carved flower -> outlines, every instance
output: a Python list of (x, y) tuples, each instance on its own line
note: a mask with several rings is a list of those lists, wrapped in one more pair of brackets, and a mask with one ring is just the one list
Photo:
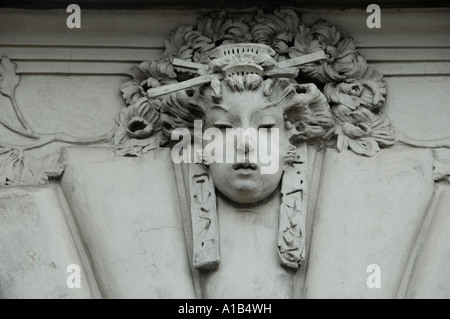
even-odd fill
[(335, 26), (330, 24), (324, 20), (318, 20), (311, 28), (311, 33), (314, 39), (318, 41), (320, 45), (322, 50), (326, 53), (328, 62), (333, 62), (337, 54), (337, 50), (336, 46), (340, 39), (340, 32), (336, 30)]
[(159, 101), (154, 100), (150, 101), (145, 97), (140, 99), (135, 103), (131, 105), (127, 108), (123, 108), (116, 120), (118, 126), (110, 138), (110, 140), (117, 154), (123, 156), (138, 156), (143, 154), (152, 149), (159, 147), (161, 141), (159, 134), (160, 129), (159, 116)]
[(287, 54), (298, 28), (299, 22), (298, 16), (293, 10), (287, 9), (276, 9), (273, 14), (265, 14), (260, 10), (254, 18), (254, 22), (251, 29), (251, 32), (254, 42), (269, 45), (280, 55)]
[(367, 68), (367, 64), (365, 60), (358, 52), (355, 47), (351, 38), (341, 38), (339, 33), (334, 27), (324, 21), (319, 21), (310, 28), (300, 27), (295, 39), (293, 47), (289, 49), (289, 56), (292, 58), (322, 50), (326, 53), (327, 59), (319, 63), (309, 63), (300, 67), (301, 71), (308, 76), (323, 83), (334, 81), (343, 81), (347, 79), (360, 79), (365, 73)]
[(354, 110), (358, 107), (364, 107), (370, 110), (379, 109), (385, 101), (386, 91), (385, 83), (382, 79), (382, 76), (369, 67), (367, 74), (369, 74), (362, 79), (356, 80), (351, 79), (341, 83), (329, 83), (325, 85), (324, 92), (331, 106), (338, 105), (342, 105), (347, 107), (352, 110)]
[(380, 150), (380, 146), (384, 147), (392, 145), (396, 142), (395, 132), (391, 126), (388, 118), (381, 114), (375, 114), (365, 108), (358, 107), (354, 110), (349, 110), (346, 106), (340, 105), (333, 109), (333, 113), (338, 124), (336, 127), (337, 139), (337, 147), (339, 151), (350, 148), (354, 152), (361, 155), (372, 156)]
[(358, 79), (362, 77), (365, 73), (367, 68), (367, 63), (363, 57), (359, 53), (356, 49), (351, 38), (344, 38), (338, 45), (336, 48), (337, 52), (336, 57), (331, 63), (324, 63), (324, 69), (328, 76), (329, 81), (343, 80), (349, 78)]
[(337, 50), (336, 46), (340, 38), (340, 34), (335, 27), (322, 20), (318, 20), (311, 28), (307, 28), (303, 25), (300, 25), (297, 33), (295, 37), (294, 46), (289, 49), (289, 54), (291, 58), (315, 52), (322, 49), (326, 54), (328, 62), (333, 62), (337, 55)]

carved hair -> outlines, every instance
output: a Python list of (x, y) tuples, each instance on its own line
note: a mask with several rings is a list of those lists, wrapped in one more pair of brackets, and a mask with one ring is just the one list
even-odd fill
[(214, 81), (210, 84), (177, 92), (166, 97), (161, 105), (161, 116), (163, 133), (169, 137), (174, 129), (183, 127), (189, 129), (193, 135), (194, 120), (203, 119), (207, 108), (214, 103), (218, 103), (222, 98), (224, 84), (234, 92), (254, 91), (263, 86), (263, 92), (269, 103), (274, 103), (284, 111), (285, 127), (290, 137), (290, 143), (297, 143), (305, 141), (312, 142), (324, 141), (332, 136), (334, 123), (330, 108), (325, 97), (314, 84), (298, 84), (295, 80), (284, 78), (269, 78), (264, 80), (262, 76), (255, 74), (247, 74), (243, 75), (233, 75), (221, 81)]

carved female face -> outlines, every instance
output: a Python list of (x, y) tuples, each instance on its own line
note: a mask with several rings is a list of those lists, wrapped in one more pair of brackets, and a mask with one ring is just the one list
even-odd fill
[[(284, 127), (283, 110), (269, 102), (262, 92), (262, 87), (254, 91), (234, 92), (224, 85), (221, 103), (208, 106), (205, 116), (205, 129), (216, 128), (222, 131), (224, 137), (222, 143), (224, 154), (229, 154), (230, 150), (235, 154), (233, 161), (225, 160), (221, 163), (214, 162), (209, 165), (209, 172), (214, 182), (215, 187), (227, 198), (237, 203), (250, 204), (263, 200), (273, 193), (279, 184), (282, 176), (284, 163), (283, 158), (286, 153), (289, 144), (285, 134)], [(244, 131), (258, 133), (252, 136), (243, 138), (238, 133), (236, 138), (230, 139), (224, 138), (231, 130), (226, 129), (240, 129)], [(245, 154), (245, 159), (238, 160), (237, 155), (240, 151), (241, 156)], [(261, 136), (260, 131), (266, 131), (268, 136)], [(209, 141), (204, 141), (203, 146), (207, 145)]]

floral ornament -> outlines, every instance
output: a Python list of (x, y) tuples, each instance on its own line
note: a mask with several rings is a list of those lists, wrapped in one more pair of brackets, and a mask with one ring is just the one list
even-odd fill
[(339, 151), (349, 148), (356, 153), (361, 155), (372, 156), (380, 150), (380, 146), (384, 147), (394, 145), (397, 140), (395, 136), (395, 132), (386, 116), (378, 113), (385, 101), (386, 93), (386, 87), (381, 75), (373, 69), (368, 67), (363, 78), (359, 79), (349, 79), (343, 82), (337, 83), (335, 82), (326, 84), (324, 88), (324, 93), (331, 106), (337, 124), (335, 130), (337, 137), (337, 147)]
[(121, 85), (120, 90), (122, 91), (122, 95), (128, 105), (134, 104), (135, 103), (140, 99), (144, 97), (145, 97), (144, 83), (148, 82), (147, 81), (147, 80), (140, 82), (136, 79), (135, 79), (128, 81)]
[(32, 155), (34, 150), (42, 148), (55, 142), (69, 144), (96, 144), (105, 142), (106, 134), (100, 136), (86, 137), (78, 137), (67, 134), (63, 132), (43, 133), (37, 132), (28, 124), (15, 97), (15, 91), (20, 81), (20, 77), (16, 73), (16, 65), (7, 57), (2, 57), (0, 64), (0, 93), (8, 98), (14, 110), (15, 121), (6, 120), (0, 117), (0, 126), (9, 131), (12, 136), (19, 137), (24, 141), (20, 144), (13, 144), (3, 141), (3, 135), (0, 136), (0, 186), (11, 185), (26, 185), (47, 184), (49, 179), (61, 176), (65, 166), (64, 162), (60, 154), (52, 154), (40, 158), (36, 158)]
[(162, 141), (162, 137), (160, 133), (159, 110), (160, 100), (149, 100), (145, 97), (139, 99), (136, 103), (122, 109), (116, 119), (117, 127), (109, 138), (111, 144), (118, 155), (123, 156), (139, 156), (147, 152), (152, 149), (159, 147)]
[(370, 110), (377, 110), (381, 108), (385, 101), (386, 93), (386, 87), (381, 75), (376, 71), (370, 67), (367, 70), (366, 74), (363, 78), (358, 80), (354, 79), (349, 79), (343, 82), (337, 83), (335, 82), (326, 84), (324, 88), (324, 93), (328, 100), (331, 106), (343, 105), (352, 110), (354, 110), (358, 107), (364, 107)]
[[(228, 14), (224, 11), (219, 11), (215, 17), (200, 17), (196, 26), (181, 26), (174, 31), (170, 37), (164, 41), (165, 49), (161, 58), (172, 62), (174, 58), (201, 63), (206, 63), (210, 61), (209, 56), (212, 51), (220, 44), (233, 43), (250, 42), (251, 38), (248, 25), (242, 21), (242, 18), (237, 18)], [(178, 72), (193, 72), (187, 69), (177, 68)]]
[(352, 110), (343, 105), (339, 105), (332, 109), (337, 123), (335, 130), (337, 137), (337, 149), (340, 151), (350, 148), (356, 154), (368, 156), (373, 156), (380, 150), (380, 146), (384, 147), (392, 145), (396, 143), (395, 132), (392, 127), (388, 118), (383, 114), (375, 114), (366, 108), (360, 107)]
[[(273, 14), (264, 14), (260, 9), (254, 18), (254, 22), (251, 29), (251, 33), (253, 38), (253, 42), (265, 44), (273, 48), (277, 52), (279, 56), (286, 55), (297, 31), (299, 23), (299, 19), (297, 15), (294, 11), (287, 9), (276, 9)], [(283, 58), (279, 60), (285, 59)]]
[(217, 13), (214, 17), (202, 17), (198, 19), (197, 30), (204, 36), (212, 41), (206, 45), (202, 45), (197, 42), (192, 46), (194, 51), (193, 56), (193, 61), (199, 63), (208, 63), (210, 60), (209, 55), (216, 47), (222, 44), (251, 42), (252, 40), (250, 33), (250, 29), (247, 23), (243, 22), (243, 18), (231, 15), (222, 10)]
[(193, 59), (194, 50), (206, 50), (214, 48), (214, 44), (212, 39), (208, 37), (203, 35), (200, 31), (194, 30), (194, 26), (184, 26), (184, 25), (177, 28), (172, 34), (169, 39), (164, 40), (165, 49), (162, 55), (162, 59), (167, 59), (171, 60), (174, 58), (178, 58), (183, 60), (192, 61)]
[(128, 105), (134, 104), (140, 99), (146, 96), (146, 91), (150, 88), (157, 87), (164, 85), (179, 82), (175, 79), (177, 75), (171, 63), (166, 60), (160, 61), (147, 61), (143, 62), (138, 66), (134, 66), (128, 73), (134, 78), (121, 85), (120, 89), (123, 97)]
[(322, 20), (319, 21), (310, 28), (300, 28), (300, 32), (295, 36), (294, 47), (290, 48), (289, 55), (292, 58), (322, 50), (326, 53), (327, 59), (320, 63), (311, 63), (301, 66), (300, 69), (303, 73), (312, 79), (324, 83), (335, 81), (343, 81), (349, 78), (359, 79), (366, 73), (367, 63), (356, 49), (352, 39), (348, 37), (344, 38), (340, 38), (340, 34), (333, 26)]
[(9, 185), (19, 185), (48, 184), (49, 178), (60, 176), (64, 170), (65, 166), (64, 162), (60, 154), (52, 154), (42, 158), (36, 159), (28, 152), (24, 152), (20, 149), (10, 149), (3, 153), (0, 148), (0, 176), (0, 186)]
[[(120, 155), (138, 155), (163, 143), (156, 124), (159, 123), (159, 101), (147, 101), (147, 90), (169, 84), (175, 83), (201, 75), (206, 70), (172, 65), (175, 58), (191, 62), (209, 65), (208, 71), (214, 72), (214, 67), (225, 61), (211, 60), (210, 56), (214, 49), (223, 44), (232, 43), (259, 43), (267, 45), (275, 50), (274, 63), (287, 59), (298, 57), (320, 51), (325, 51), (326, 60), (299, 65), (300, 76), (299, 83), (303, 83), (307, 79), (323, 89), (326, 101), (332, 108), (334, 127), (330, 127), (330, 132), (320, 145), (327, 145), (336, 141), (339, 149), (349, 148), (356, 153), (371, 156), (381, 147), (395, 144), (394, 130), (390, 127), (389, 122), (380, 112), (386, 99), (386, 87), (381, 75), (368, 65), (366, 61), (359, 53), (350, 37), (342, 37), (337, 28), (323, 20), (318, 21), (309, 27), (303, 24), (295, 11), (288, 9), (277, 9), (271, 14), (266, 14), (260, 11), (248, 22), (220, 10), (215, 16), (200, 17), (194, 26), (179, 26), (164, 43), (165, 47), (160, 60), (144, 62), (130, 70), (131, 80), (121, 86), (122, 95), (130, 109), (123, 109), (117, 120), (118, 127), (113, 144)], [(145, 105), (157, 114), (153, 122), (141, 114), (138, 105)], [(212, 86), (217, 89), (219, 85), (213, 81)], [(134, 132), (135, 127), (141, 128)], [(315, 129), (312, 124), (309, 129)]]
[(242, 17), (236, 17), (221, 10), (213, 17), (206, 17), (198, 19), (198, 30), (213, 41), (220, 43), (215, 43), (215, 47), (221, 45), (219, 44), (248, 42), (252, 40), (249, 34), (249, 26), (244, 22)]
[(124, 83), (121, 87), (122, 95), (128, 105), (131, 105), (144, 96), (147, 89), (178, 82), (180, 72), (192, 73), (192, 70), (181, 68), (179, 67), (175, 69), (172, 63), (174, 58), (202, 63), (208, 62), (210, 53), (215, 49), (218, 42), (223, 43), (246, 42), (252, 41), (249, 32), (249, 28), (241, 19), (237, 19), (221, 10), (215, 18), (208, 17), (200, 18), (197, 27), (193, 26), (180, 26), (173, 32), (169, 38), (164, 41), (165, 48), (159, 61), (146, 61), (132, 68), (129, 73), (133, 79)]

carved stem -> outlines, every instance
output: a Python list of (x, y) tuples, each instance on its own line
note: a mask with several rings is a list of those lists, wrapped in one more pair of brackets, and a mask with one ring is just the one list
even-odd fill
[(23, 150), (29, 150), (37, 148), (44, 146), (53, 142), (59, 142), (71, 144), (93, 144), (102, 142), (106, 141), (106, 135), (97, 136), (93, 137), (85, 138), (76, 137), (62, 133), (57, 133), (55, 134), (50, 134), (46, 135), (46, 139), (43, 138), (39, 140), (39, 142), (35, 144), (23, 146)]
[(3, 149), (0, 149), (0, 155), (1, 155), (10, 151), (12, 149), (8, 147), (4, 147), (3, 145), (0, 145), (0, 147)]
[(450, 148), (450, 138), (437, 139), (431, 140), (418, 140), (412, 139), (408, 137), (403, 134), (398, 132), (397, 135), (398, 140), (408, 145), (418, 147), (439, 148), (441, 147)]
[(6, 122), (0, 119), (0, 124), (4, 126), (6, 128), (13, 132), (21, 135), (25, 137), (34, 138), (36, 139), (40, 137), (37, 135), (27, 131), (14, 127)]
[[(34, 132), (26, 121), (21, 112), (15, 97), (15, 94), (12, 94), (9, 98), (11, 102), (17, 117), (19, 120), (22, 126), (26, 129), (27, 133), (27, 134), (32, 135), (28, 137), (38, 138), (38, 135)], [(18, 134), (22, 134), (23, 135), (24, 134), (20, 133)]]
[(86, 138), (73, 136), (65, 133), (55, 133), (53, 134), (48, 134), (55, 137), (55, 141), (74, 144), (92, 144), (96, 143), (103, 142), (106, 140), (106, 134), (101, 135), (92, 137), (84, 137)]
[(53, 142), (59, 142), (71, 144), (94, 144), (106, 141), (106, 135), (97, 136), (93, 137), (85, 138), (79, 138), (68, 135), (61, 133), (55, 134), (49, 134), (44, 137), (40, 138), (37, 143), (25, 145), (13, 145), (4, 143), (0, 143), (0, 147), (12, 149), (20, 149), (24, 151), (38, 148), (44, 146)]
[(20, 148), (20, 146), (8, 144), (6, 143), (0, 143), (0, 147), (10, 149), (15, 149)]

